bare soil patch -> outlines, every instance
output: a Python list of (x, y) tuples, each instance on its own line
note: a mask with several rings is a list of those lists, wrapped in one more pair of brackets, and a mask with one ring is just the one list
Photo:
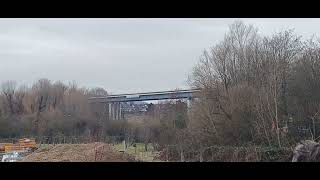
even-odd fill
[(99, 143), (81, 144), (66, 144), (50, 145), (41, 147), (34, 152), (23, 158), (22, 162), (131, 162), (135, 161), (133, 157), (125, 153), (120, 152), (115, 149), (111, 144)]

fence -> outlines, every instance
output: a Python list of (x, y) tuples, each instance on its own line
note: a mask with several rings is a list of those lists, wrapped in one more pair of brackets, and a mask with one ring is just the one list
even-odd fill
[[(134, 154), (137, 156), (142, 156), (138, 158), (140, 159), (144, 156), (153, 160), (150, 161), (169, 161), (192, 162), (199, 162), (222, 161), (236, 161), (234, 162), (243, 161), (290, 161), (290, 157), (292, 152), (292, 148), (262, 147), (240, 147), (214, 146), (204, 147), (193, 149), (190, 147), (183, 147), (176, 145), (167, 145), (157, 152), (157, 150), (153, 148), (149, 148), (148, 152), (136, 152), (136, 147), (130, 147), (134, 149)], [(96, 138), (92, 138), (83, 136), (59, 136), (55, 137), (36, 137), (36, 142), (41, 146), (44, 144), (80, 144), (97, 142)], [(100, 138), (99, 142), (103, 142), (111, 144), (118, 144), (122, 142), (123, 138), (119, 136), (107, 136), (103, 138)], [(7, 142), (14, 143), (18, 142), (19, 138), (8, 138), (6, 139), (1, 139), (1, 142)], [(148, 157), (153, 155), (156, 154), (157, 157)]]
[[(35, 139), (37, 144), (80, 144), (91, 143), (99, 141), (100, 142), (111, 143), (113, 144), (118, 143), (122, 141), (123, 137), (119, 136), (107, 136), (98, 138), (86, 136), (42, 136), (34, 137), (34, 136), (31, 138)], [(0, 141), (2, 143), (18, 143), (20, 138), (1, 138)]]
[(216, 161), (227, 162), (225, 161), (233, 162), (248, 161), (246, 162), (267, 161), (290, 161), (292, 154), (292, 149), (285, 147), (281, 148), (275, 147), (249, 147), (215, 146), (203, 147), (196, 150), (188, 148), (184, 148), (177, 145), (168, 145), (165, 149), (160, 155), (160, 159), (167, 161), (193, 162), (205, 162)]
[[(156, 147), (149, 148), (148, 152), (140, 153), (141, 152), (136, 152), (136, 148), (134, 148), (134, 154), (141, 156), (150, 155), (147, 153), (157, 154), (157, 157), (151, 158), (155, 160), (168, 161), (193, 162), (223, 161), (289, 161), (292, 150), (291, 148), (263, 147), (256, 147), (252, 146), (248, 147), (217, 146), (199, 147), (197, 148), (189, 146), (190, 147), (184, 147), (177, 145), (167, 145), (158, 150), (154, 148)], [(111, 144), (118, 144), (123, 142), (124, 138), (121, 136), (107, 136), (100, 138), (91, 137), (85, 136), (43, 136), (39, 137), (33, 137), (40, 146), (44, 144), (81, 144), (97, 142), (103, 142)], [(5, 139), (0, 139), (0, 142), (5, 143), (17, 143), (19, 140), (19, 138), (7, 138)], [(139, 143), (135, 141), (131, 144)]]

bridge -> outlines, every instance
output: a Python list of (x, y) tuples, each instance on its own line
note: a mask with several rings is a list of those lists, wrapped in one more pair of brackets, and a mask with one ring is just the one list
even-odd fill
[(143, 101), (158, 100), (179, 99), (185, 99), (192, 100), (192, 99), (197, 97), (197, 93), (201, 91), (198, 89), (192, 89), (190, 90), (184, 90), (168, 91), (150, 92), (142, 93), (122, 94), (114, 95), (110, 95), (103, 97), (91, 97), (88, 99), (90, 104), (91, 103), (103, 103), (107, 105), (108, 105), (107, 112), (109, 119), (122, 119), (124, 116), (121, 109), (121, 102)]
[(140, 101), (158, 100), (175, 99), (190, 99), (194, 97), (196, 93), (200, 91), (199, 89), (194, 89), (192, 90), (187, 90), (167, 91), (153, 92), (141, 93), (123, 94), (113, 95), (109, 95), (105, 97), (93, 97), (89, 98), (89, 102), (92, 103), (98, 103), (96, 102), (103, 103), (123, 102)]

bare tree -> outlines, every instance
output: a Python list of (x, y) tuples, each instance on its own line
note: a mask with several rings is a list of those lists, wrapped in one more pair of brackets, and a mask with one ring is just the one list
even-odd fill
[(16, 87), (16, 82), (14, 81), (7, 81), (3, 83), (2, 84), (2, 93), (5, 97), (5, 102), (7, 107), (8, 107), (10, 114), (14, 114), (15, 112), (14, 106), (15, 102), (14, 98)]

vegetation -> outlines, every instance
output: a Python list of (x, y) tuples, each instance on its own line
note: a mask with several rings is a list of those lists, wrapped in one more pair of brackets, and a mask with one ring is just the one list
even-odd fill
[(320, 63), (319, 54), (320, 50), (319, 41), (312, 39), (303, 41), (301, 37), (297, 35), (291, 30), (278, 33), (270, 37), (264, 37), (258, 34), (258, 30), (252, 26), (248, 26), (237, 20), (230, 28), (223, 41), (203, 53), (190, 78), (190, 83), (193, 87), (202, 88), (201, 98), (193, 104), (193, 111), (191, 121), (189, 125), (192, 136), (199, 141), (198, 143), (208, 145), (243, 145), (250, 144), (281, 147), (294, 145), (298, 140), (306, 138), (316, 139), (319, 135), (316, 130), (318, 126), (319, 118)]
[[(156, 158), (157, 152), (155, 151), (154, 150), (151, 143), (149, 144), (148, 145), (148, 151), (145, 150), (145, 144), (143, 143), (135, 143), (134, 145), (129, 147), (126, 152), (127, 153), (130, 155), (134, 156), (137, 160), (140, 160), (146, 162), (151, 162), (156, 160)], [(123, 143), (119, 143), (114, 146), (116, 150), (121, 151), (123, 151), (124, 147), (124, 145)]]
[(99, 88), (88, 90), (84, 88), (78, 88), (74, 82), (66, 85), (61, 82), (52, 82), (46, 79), (41, 79), (29, 87), (22, 85), (19, 88), (14, 81), (8, 81), (3, 83), (1, 87), (0, 104), (0, 137), (4, 138), (11, 137), (34, 136), (52, 136), (62, 134), (68, 136), (84, 135), (97, 136), (100, 128), (102, 107), (98, 107), (90, 108), (87, 98), (91, 96), (101, 95), (106, 93), (103, 89)]
[[(213, 160), (226, 160), (221, 152), (230, 152), (228, 158), (232, 160), (235, 150), (239, 154), (249, 153), (252, 160), (259, 161), (278, 158), (270, 158), (270, 152), (275, 157), (278, 152), (283, 154), (298, 141), (304, 139), (311, 139), (315, 140), (319, 137), (320, 107), (320, 41), (313, 38), (304, 40), (292, 30), (283, 31), (270, 36), (263, 36), (259, 34), (257, 29), (251, 25), (246, 25), (240, 21), (236, 21), (230, 27), (223, 40), (219, 43), (204, 51), (189, 77), (189, 83), (191, 87), (200, 89), (199, 98), (193, 100), (189, 109), (185, 101), (173, 100), (150, 106), (147, 112), (140, 121), (129, 120), (121, 121), (107, 121), (104, 111), (104, 106), (100, 104), (88, 104), (87, 98), (91, 96), (107, 95), (106, 90), (99, 88), (91, 89), (79, 88), (75, 83), (65, 84), (44, 79), (39, 80), (30, 87), (22, 86), (18, 87), (14, 81), (8, 81), (2, 84), (0, 99), (0, 137), (45, 136), (84, 136), (93, 137), (97, 141), (106, 136), (119, 137), (118, 142), (126, 140), (128, 150), (130, 154), (144, 151), (149, 152), (151, 147), (157, 151), (173, 152), (177, 159), (183, 160), (188, 156), (198, 159), (212, 151), (216, 155), (221, 154)], [(258, 149), (272, 149), (266, 154), (253, 153)], [(233, 147), (221, 150), (216, 147)], [(238, 149), (245, 146), (245, 152)], [(136, 149), (132, 146), (136, 143)]]

